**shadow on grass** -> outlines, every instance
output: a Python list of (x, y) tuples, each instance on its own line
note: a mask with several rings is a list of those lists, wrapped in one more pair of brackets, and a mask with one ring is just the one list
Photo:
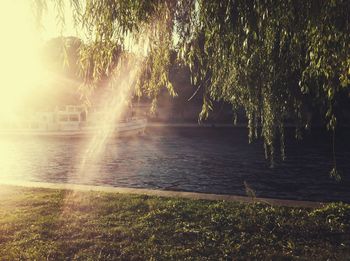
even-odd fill
[(231, 259), (281, 259), (308, 258), (313, 260), (336, 259), (344, 259), (350, 255), (350, 206), (342, 203), (330, 204), (318, 209), (312, 209), (277, 207), (259, 203), (245, 204), (230, 202), (181, 199), (94, 192), (78, 192), (62, 190), (34, 189), (2, 186), (0, 208), (0, 260), (28, 259), (33, 260), (59, 260), (64, 259), (89, 260), (183, 260), (187, 259), (208, 260)]

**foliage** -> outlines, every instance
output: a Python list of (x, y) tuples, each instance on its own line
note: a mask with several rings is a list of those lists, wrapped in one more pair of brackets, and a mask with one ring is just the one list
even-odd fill
[(0, 194), (3, 199), (0, 203), (0, 260), (7, 260), (219, 260), (292, 260), (296, 259), (307, 260), (346, 260), (350, 253), (350, 208), (348, 204), (335, 203), (316, 209), (291, 208), (271, 206), (259, 203), (251, 204), (243, 204), (231, 202), (178, 199), (94, 192), (78, 192), (59, 190), (19, 188), (2, 186)]
[[(82, 50), (82, 68), (85, 73), (86, 82), (97, 79), (109, 71), (115, 49), (125, 50), (126, 42), (131, 39), (146, 44), (146, 61), (136, 91), (137, 95), (145, 94), (154, 99), (154, 109), (162, 87), (166, 87), (171, 94), (176, 95), (169, 80), (169, 67), (172, 61), (171, 50), (176, 50), (178, 57), (177, 62), (190, 67), (192, 82), (199, 88), (203, 88), (203, 106), (200, 118), (205, 119), (212, 108), (214, 101), (223, 101), (231, 104), (235, 115), (238, 109), (243, 108), (248, 119), (249, 135), (250, 142), (261, 135), (265, 145), (266, 157), (273, 161), (277, 144), (284, 159), (284, 128), (287, 121), (291, 119), (296, 123), (296, 137), (300, 139), (301, 127), (310, 128), (311, 121), (305, 117), (305, 112), (312, 107), (324, 120), (325, 127), (334, 132), (341, 119), (338, 114), (344, 104), (349, 102), (350, 64), (350, 43), (349, 24), (350, 2), (346, 0), (251, 0), (222, 0), (218, 1), (190, 0), (165, 1), (155, 0), (146, 1), (138, 0), (70, 0), (77, 19), (87, 33), (89, 43)], [(34, 0), (39, 10), (43, 9), (43, 0)], [(62, 0), (53, 0), (58, 6), (62, 6)], [(336, 164), (332, 175), (337, 177)]]
[(345, 89), (349, 87), (350, 65), (349, 42), (349, 9), (350, 5), (348, 1), (231, 1), (197, 1), (193, 11), (195, 15), (186, 13), (188, 19), (179, 19), (183, 59), (192, 69), (194, 82), (200, 81), (206, 89), (203, 108), (204, 116), (210, 108), (208, 100), (223, 100), (232, 104), (234, 110), (244, 107), (248, 120), (250, 141), (258, 136), (258, 126), (261, 126), (261, 134), (264, 139), (267, 155), (273, 160), (276, 137), (280, 137), (281, 153), (284, 158), (284, 125), (287, 118), (294, 118), (298, 126), (307, 126), (309, 122), (303, 122), (303, 114), (304, 106), (309, 104), (310, 99), (326, 120), (328, 129), (334, 130), (336, 126), (336, 118), (334, 106), (342, 106), (338, 102), (338, 96), (346, 95)]

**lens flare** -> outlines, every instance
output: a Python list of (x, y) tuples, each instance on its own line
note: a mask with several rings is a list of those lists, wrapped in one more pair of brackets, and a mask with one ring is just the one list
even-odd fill
[(96, 167), (101, 165), (100, 163), (105, 152), (106, 145), (110, 139), (114, 138), (117, 134), (118, 123), (128, 119), (129, 109), (134, 86), (140, 74), (140, 70), (143, 63), (143, 58), (133, 58), (126, 56), (120, 57), (119, 65), (110, 80), (109, 86), (99, 100), (95, 101), (94, 107), (98, 110), (102, 110), (102, 114), (97, 114), (101, 117), (93, 116), (90, 124), (98, 126), (99, 131), (91, 137), (88, 142), (79, 167), (78, 179), (83, 183), (90, 180), (93, 180), (93, 175), (98, 175), (100, 170)]
[[(45, 37), (38, 27), (30, 5), (30, 1), (10, 0), (0, 1), (0, 32), (2, 36), (0, 43), (0, 71), (1, 75), (0, 88), (0, 128), (15, 125), (26, 121), (31, 122), (39, 104), (44, 100), (48, 103), (55, 104), (60, 97), (54, 93), (60, 88), (53, 88), (58, 81), (62, 85), (69, 86), (73, 84), (47, 70), (44, 62), (42, 49), (45, 42)], [(108, 141), (114, 137), (119, 123), (127, 115), (133, 91), (133, 87), (138, 79), (144, 62), (144, 57), (149, 50), (148, 33), (144, 32), (136, 39), (128, 36), (127, 54), (122, 55), (114, 72), (109, 81), (109, 86), (105, 90), (104, 96), (94, 100), (93, 107), (88, 109), (88, 115), (91, 120), (90, 124), (97, 127), (99, 131), (86, 139), (86, 143), (82, 147), (82, 156), (73, 165), (78, 166), (78, 171), (74, 171), (81, 183), (93, 180), (93, 175), (99, 175), (98, 167), (103, 159)], [(25, 176), (25, 169), (21, 164), (17, 164), (24, 156), (28, 151), (24, 152), (20, 142), (15, 143), (5, 138), (0, 143), (0, 162), (2, 166), (0, 170), (3, 177), (7, 179), (11, 176)], [(59, 28), (55, 33), (52, 24), (45, 22), (50, 32), (46, 31), (46, 35), (59, 36)], [(94, 116), (94, 110), (103, 112)], [(40, 139), (36, 139), (33, 143), (40, 143)], [(51, 17), (49, 21), (54, 21), (55, 17)], [(39, 145), (33, 144), (34, 148)], [(68, 178), (68, 182), (73, 181)], [(23, 125), (18, 124), (19, 128)]]

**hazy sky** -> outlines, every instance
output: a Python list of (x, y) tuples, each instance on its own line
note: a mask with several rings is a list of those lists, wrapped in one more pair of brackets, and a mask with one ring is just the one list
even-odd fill
[[(57, 25), (57, 21), (54, 15), (54, 12), (50, 11), (53, 6), (49, 6), (49, 11), (46, 13), (42, 22), (43, 28), (38, 28), (31, 0), (0, 0), (0, 34), (1, 35), (0, 48), (0, 118), (9, 115), (11, 110), (23, 101), (23, 97), (30, 95), (39, 84), (50, 78), (45, 67), (41, 62), (39, 53), (43, 44), (49, 39), (60, 35), (60, 29)], [(66, 36), (75, 35), (71, 20), (67, 20), (65, 30), (61, 33)], [(69, 12), (69, 5), (66, 11)]]
[(58, 21), (56, 17), (55, 9), (54, 5), (50, 2), (48, 4), (48, 8), (44, 15), (42, 23), (43, 29), (41, 33), (44, 39), (47, 39), (61, 35), (61, 33), (65, 36), (73, 36), (73, 35), (77, 36), (78, 34), (76, 29), (74, 28), (72, 16), (72, 10), (70, 5), (68, 1), (64, 1), (65, 5), (65, 24), (63, 28), (63, 31), (61, 32), (62, 28), (58, 23)]

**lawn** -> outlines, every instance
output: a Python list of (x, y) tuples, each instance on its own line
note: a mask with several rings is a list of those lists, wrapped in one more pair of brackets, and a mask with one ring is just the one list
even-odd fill
[(87, 260), (245, 260), (249, 259), (286, 260), (302, 259), (315, 260), (350, 260), (350, 205), (339, 203), (326, 205), (322, 208), (314, 209), (275, 207), (263, 204), (246, 204), (230, 202), (164, 198), (149, 196), (143, 196), (96, 192), (77, 192), (64, 190), (24, 188), (8, 186), (0, 186), (0, 260), (60, 260), (64, 259)]

